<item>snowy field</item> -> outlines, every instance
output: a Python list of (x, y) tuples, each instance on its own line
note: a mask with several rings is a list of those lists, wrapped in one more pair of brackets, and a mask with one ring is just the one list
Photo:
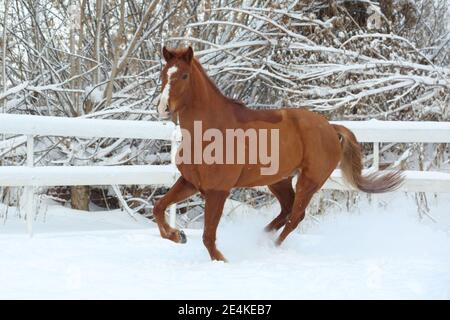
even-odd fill
[(218, 246), (229, 260), (228, 264), (211, 261), (201, 242), (201, 230), (186, 230), (188, 241), (184, 246), (161, 239), (154, 224), (142, 217), (135, 221), (121, 211), (105, 213), (99, 212), (89, 213), (72, 210), (55, 205), (49, 206), (47, 213), (38, 215), (35, 225), (35, 234), (31, 239), (26, 233), (25, 223), (12, 208), (8, 212), (8, 218), (0, 226), (0, 299), (28, 298), (53, 299), (197, 299), (315, 299), (319, 298), (342, 299), (383, 299), (450, 298), (450, 198), (439, 198), (439, 205), (430, 197), (431, 214), (439, 221), (435, 223), (427, 218), (419, 221), (413, 198), (399, 193), (390, 198), (380, 198), (388, 203), (387, 207), (377, 207), (362, 203), (357, 211), (349, 213), (336, 210), (317, 221), (306, 219), (303, 228), (292, 234), (279, 249), (273, 245), (274, 235), (266, 235), (261, 229), (277, 211), (276, 207), (244, 213), (235, 210), (223, 219), (219, 227)]

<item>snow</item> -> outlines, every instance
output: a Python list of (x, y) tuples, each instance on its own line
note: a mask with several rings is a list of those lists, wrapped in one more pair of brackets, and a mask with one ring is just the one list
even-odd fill
[(27, 141), (27, 137), (25, 136), (18, 136), (14, 137), (0, 141), (0, 151), (4, 153), (4, 149), (11, 149), (23, 144)]
[(4, 99), (6, 97), (12, 94), (15, 94), (21, 91), (27, 87), (29, 83), (30, 82), (26, 81), (16, 86), (12, 88), (11, 88), (5, 92), (2, 92), (0, 95), (0, 101)]
[(378, 196), (378, 200), (387, 208), (371, 205), (362, 200), (359, 210), (350, 213), (334, 210), (317, 221), (309, 219), (278, 248), (273, 245), (274, 235), (266, 235), (261, 229), (277, 212), (276, 206), (257, 210), (241, 210), (227, 206), (227, 215), (222, 220), (218, 234), (218, 246), (229, 260), (228, 264), (211, 262), (201, 240), (201, 230), (185, 230), (189, 240), (184, 246), (161, 239), (155, 225), (150, 221), (139, 216), (136, 222), (123, 212), (81, 212), (50, 204), (46, 214), (40, 213), (35, 224), (35, 235), (31, 238), (25, 234), (25, 222), (17, 217), (17, 212), (10, 207), (7, 219), (0, 227), (0, 298), (14, 298), (68, 299), (72, 298), (185, 299), (205, 298), (209, 299), (230, 298), (263, 299), (304, 298), (359, 299), (376, 298), (387, 299), (450, 298), (450, 198), (429, 198), (431, 213), (438, 221), (418, 220), (413, 195), (407, 196), (399, 193), (392, 196)]
[(87, 86), (84, 93), (90, 100), (93, 104), (98, 103), (102, 101), (103, 99), (103, 95), (104, 89), (98, 86), (97, 87), (91, 86)]

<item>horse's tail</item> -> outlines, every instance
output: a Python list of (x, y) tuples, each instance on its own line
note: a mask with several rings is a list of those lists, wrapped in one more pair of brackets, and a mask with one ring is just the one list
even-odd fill
[(381, 172), (374, 172), (364, 176), (362, 174), (362, 157), (361, 148), (352, 131), (345, 127), (340, 125), (333, 125), (340, 138), (342, 149), (342, 156), (340, 164), (344, 179), (354, 187), (362, 191), (369, 193), (381, 193), (396, 190), (403, 182), (404, 178), (400, 170), (388, 171), (383, 173)]

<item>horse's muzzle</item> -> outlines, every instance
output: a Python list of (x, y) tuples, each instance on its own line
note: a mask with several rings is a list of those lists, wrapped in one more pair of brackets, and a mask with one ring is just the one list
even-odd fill
[(167, 103), (164, 102), (166, 101), (160, 101), (160, 103), (158, 106), (158, 114), (160, 119), (162, 120), (166, 120), (170, 118), (171, 116), (171, 114)]
[(158, 113), (159, 119), (162, 120), (167, 120), (171, 119), (171, 113), (169, 112), (165, 113)]

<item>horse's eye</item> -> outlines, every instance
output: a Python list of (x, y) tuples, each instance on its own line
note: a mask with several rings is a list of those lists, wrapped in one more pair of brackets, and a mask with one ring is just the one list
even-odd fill
[(188, 74), (186, 73), (182, 75), (182, 79), (185, 80), (188, 78)]

